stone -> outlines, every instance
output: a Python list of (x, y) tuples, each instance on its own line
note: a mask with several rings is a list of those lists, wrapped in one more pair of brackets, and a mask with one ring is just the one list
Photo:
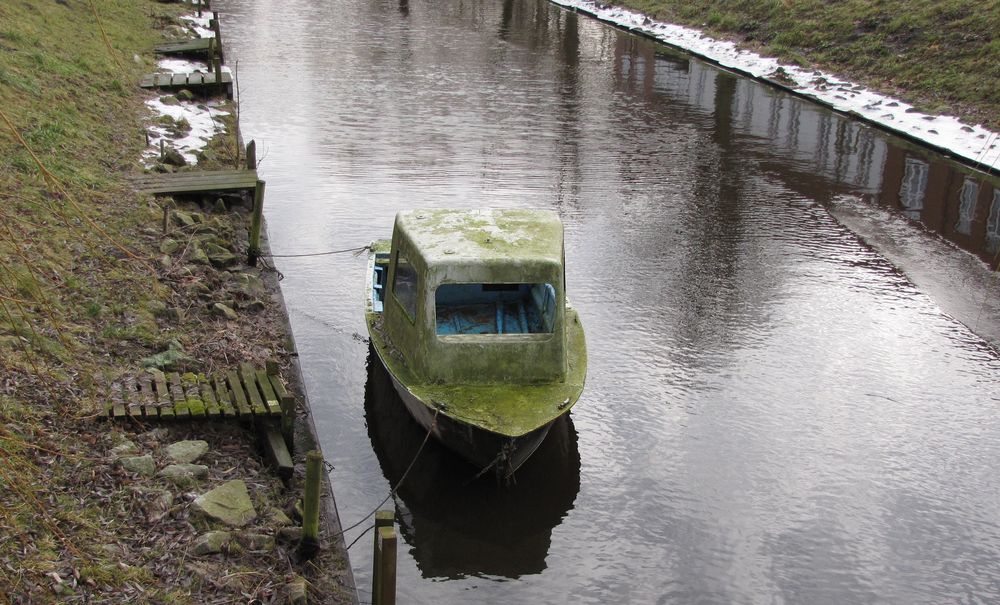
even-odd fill
[(168, 255), (161, 255), (158, 259), (158, 263), (161, 269), (166, 270), (170, 269), (173, 264), (173, 259)]
[(157, 474), (166, 479), (175, 485), (182, 489), (187, 489), (196, 485), (199, 481), (208, 477), (208, 466), (186, 463), (168, 465)]
[(166, 303), (162, 301), (158, 300), (150, 300), (146, 305), (146, 310), (150, 313), (155, 317), (163, 315), (167, 307)]
[(111, 449), (111, 454), (116, 458), (120, 458), (132, 454), (137, 453), (138, 449), (135, 443), (127, 439), (126, 439)]
[(203, 440), (186, 440), (173, 443), (167, 446), (166, 451), (167, 456), (175, 463), (190, 463), (194, 462), (209, 451), (209, 444)]
[(256, 512), (251, 501), (244, 480), (232, 480), (198, 497), (192, 502), (191, 507), (194, 511), (208, 518), (233, 527), (241, 527), (253, 520), (256, 516)]
[(265, 285), (262, 279), (256, 275), (249, 273), (242, 272), (233, 274), (233, 279), (235, 283), (235, 289), (245, 297), (250, 299), (257, 298), (266, 291)]
[(245, 545), (248, 550), (255, 551), (266, 551), (273, 550), (275, 546), (275, 541), (274, 537), (265, 534), (248, 532), (240, 534), (240, 542)]
[(232, 539), (232, 533), (225, 531), (218, 530), (208, 532), (197, 537), (192, 545), (191, 550), (192, 554), (197, 555), (204, 555), (213, 554), (221, 552), (223, 548), (229, 544)]
[(180, 167), (187, 165), (187, 161), (181, 153), (175, 149), (167, 146), (163, 151), (162, 158), (162, 162), (165, 164)]
[(155, 518), (167, 512), (173, 503), (173, 495), (169, 490), (158, 488), (150, 488), (137, 486), (130, 489), (143, 498), (145, 505), (144, 507), (150, 518)]
[(289, 526), (293, 524), (293, 522), (284, 511), (279, 508), (272, 507), (269, 512), (269, 520), (273, 525), (278, 527)]
[(182, 89), (176, 93), (176, 98), (182, 101), (192, 101), (195, 97), (191, 91), (187, 89)]
[(257, 313), (263, 311), (266, 307), (265, 302), (258, 300), (254, 300), (247, 304), (244, 308), (249, 312), (253, 313)]
[(212, 305), (212, 312), (216, 315), (231, 320), (238, 320), (238, 315), (234, 310), (228, 306), (222, 303), (216, 303)]
[(183, 227), (190, 227), (201, 221), (194, 215), (195, 214), (179, 210), (174, 210), (171, 214), (176, 224)]
[(302, 528), (297, 526), (290, 526), (288, 527), (282, 527), (277, 530), (276, 535), (277, 541), (284, 544), (295, 544), (301, 541), (303, 533)]
[(295, 576), (284, 586), (285, 602), (291, 605), (307, 605), (308, 601), (308, 584), (306, 580), (300, 576)]
[(164, 105), (173, 106), (179, 105), (179, 100), (177, 96), (171, 95), (167, 95), (160, 98), (160, 102), (164, 104)]
[(235, 265), (240, 262), (240, 257), (226, 249), (218, 246), (210, 246), (206, 245), (206, 254), (212, 266), (218, 269), (224, 269)]
[(181, 246), (180, 242), (175, 239), (171, 238), (165, 238), (160, 244), (159, 248), (162, 253), (167, 254), (172, 254), (178, 250)]
[(219, 214), (223, 214), (227, 212), (227, 208), (225, 203), (222, 198), (216, 198), (213, 207), (213, 212)]
[(122, 467), (131, 472), (146, 476), (152, 476), (155, 472), (155, 463), (151, 455), (147, 454), (142, 456), (128, 456), (117, 459)]
[(155, 443), (163, 440), (169, 438), (170, 434), (169, 430), (165, 428), (155, 428), (139, 435), (139, 438), (144, 441)]
[(201, 246), (196, 243), (192, 243), (190, 250), (190, 261), (195, 264), (208, 265), (210, 264), (210, 260), (208, 256)]
[(180, 362), (190, 361), (190, 357), (186, 355), (178, 341), (173, 340), (168, 344), (168, 349), (149, 357), (143, 358), (140, 363), (145, 368), (153, 368), (161, 370), (173, 370)]
[(172, 320), (179, 321), (183, 319), (185, 315), (183, 309), (176, 307), (170, 307), (165, 310), (164, 317)]

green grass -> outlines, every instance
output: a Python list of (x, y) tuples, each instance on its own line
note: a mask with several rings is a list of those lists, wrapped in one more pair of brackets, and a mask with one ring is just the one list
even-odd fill
[(750, 48), (795, 63), (831, 71), (907, 101), (927, 111), (957, 114), (969, 121), (1000, 129), (1000, 44), (995, 33), (1000, 30), (1000, 3), (965, 0), (703, 0), (692, 2), (679, 0), (620, 0), (614, 3), (647, 13), (655, 18), (704, 29), (716, 36), (733, 39)]

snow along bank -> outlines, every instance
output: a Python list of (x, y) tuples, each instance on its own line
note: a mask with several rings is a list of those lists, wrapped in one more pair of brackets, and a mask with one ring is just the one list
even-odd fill
[(839, 111), (852, 114), (895, 133), (920, 141), (939, 150), (967, 160), (986, 170), (994, 170), (1000, 162), (1000, 139), (997, 134), (978, 125), (970, 127), (953, 117), (922, 114), (903, 102), (867, 89), (827, 73), (780, 63), (777, 59), (765, 57), (753, 52), (739, 49), (731, 42), (715, 40), (694, 29), (653, 20), (642, 14), (618, 7), (607, 6), (588, 0), (550, 0), (556, 4), (588, 14), (602, 20), (648, 36), (669, 45), (692, 53), (731, 70), (777, 84)]

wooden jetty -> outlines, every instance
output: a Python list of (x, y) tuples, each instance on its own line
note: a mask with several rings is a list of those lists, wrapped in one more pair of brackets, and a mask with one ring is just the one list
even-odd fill
[(267, 369), (258, 369), (247, 363), (210, 377), (203, 374), (150, 371), (136, 375), (126, 376), (112, 384), (105, 407), (105, 416), (111, 420), (158, 421), (235, 420), (252, 422), (259, 430), (262, 440), (280, 475), (287, 478), (292, 473), (292, 463), (287, 444), (291, 442), (294, 413), (294, 398), (286, 389), (277, 372), (277, 364), (269, 362)]
[[(231, 73), (221, 71), (219, 67), (212, 72), (170, 73), (146, 74), (140, 82), (140, 88), (168, 90), (169, 91), (187, 89), (193, 92), (202, 92), (216, 90), (226, 93), (227, 98), (232, 98), (233, 78)], [(218, 58), (214, 61), (218, 66)]]
[(211, 60), (218, 55), (220, 62), (224, 63), (221, 29), (218, 13), (214, 13), (213, 17), (210, 21), (210, 26), (214, 33), (214, 37), (197, 38), (167, 42), (154, 47), (154, 52), (163, 55), (181, 55), (206, 56)]
[(256, 191), (259, 182), (256, 170), (240, 169), (233, 170), (205, 171), (192, 171), (172, 173), (146, 173), (127, 177), (135, 189), (141, 193), (154, 194), (206, 193), (217, 191)]

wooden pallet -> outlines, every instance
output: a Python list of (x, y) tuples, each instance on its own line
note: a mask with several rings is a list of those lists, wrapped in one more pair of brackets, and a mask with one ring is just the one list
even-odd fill
[(167, 42), (154, 47), (154, 53), (168, 55), (204, 55), (210, 58), (218, 55), (220, 62), (224, 62), (220, 22), (218, 13), (213, 13), (213, 17), (209, 22), (214, 34), (214, 38), (198, 38)]
[(193, 92), (209, 90), (221, 87), (226, 93), (227, 97), (232, 98), (232, 88), (233, 80), (231, 72), (221, 72), (217, 74), (212, 72), (195, 72), (191, 73), (158, 73), (145, 75), (140, 82), (140, 87), (149, 89), (154, 88), (166, 90), (174, 90), (187, 89)]
[(284, 413), (293, 414), (294, 400), (284, 387), (277, 373), (255, 368), (244, 362), (237, 368), (213, 377), (190, 373), (165, 373), (153, 370), (134, 376), (127, 376), (111, 385), (110, 401), (106, 403), (106, 416), (112, 419), (165, 420), (214, 419), (280, 419)]
[(211, 55), (215, 44), (214, 38), (192, 38), (194, 39), (183, 40), (164, 43), (154, 47), (154, 52), (158, 54), (169, 55)]
[(258, 180), (256, 170), (239, 170), (201, 171), (195, 171), (172, 173), (147, 173), (128, 177), (134, 188), (141, 193), (158, 194), (190, 193), (220, 191), (247, 190), (257, 190)]

